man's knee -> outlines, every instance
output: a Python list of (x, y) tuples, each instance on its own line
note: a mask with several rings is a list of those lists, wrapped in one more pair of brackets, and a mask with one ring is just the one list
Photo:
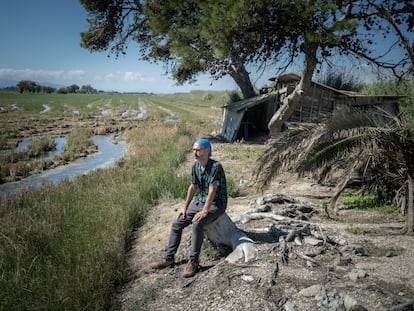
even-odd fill
[(172, 223), (171, 227), (173, 231), (177, 231), (181, 230), (185, 227), (185, 223), (181, 221), (177, 220), (174, 220)]
[(192, 231), (195, 232), (202, 232), (204, 230), (205, 222), (201, 221), (196, 221), (192, 222)]

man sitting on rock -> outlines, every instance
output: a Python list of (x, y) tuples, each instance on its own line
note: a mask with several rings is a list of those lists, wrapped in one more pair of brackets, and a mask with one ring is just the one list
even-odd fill
[[(195, 161), (192, 167), (192, 180), (188, 189), (184, 207), (179, 212), (171, 227), (171, 231), (167, 248), (163, 259), (157, 262), (152, 263), (150, 268), (159, 269), (174, 265), (174, 256), (180, 244), (183, 229), (192, 223), (190, 258), (183, 272), (183, 277), (190, 277), (194, 276), (198, 269), (200, 252), (204, 237), (204, 227), (211, 223), (224, 213), (227, 207), (227, 189), (225, 172), (220, 162), (210, 158), (212, 154), (212, 147), (210, 143), (207, 139), (198, 139), (193, 146)], [(200, 191), (198, 195), (194, 197), (198, 188)]]

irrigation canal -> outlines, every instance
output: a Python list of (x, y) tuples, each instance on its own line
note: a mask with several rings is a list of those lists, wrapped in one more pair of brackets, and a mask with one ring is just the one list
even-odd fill
[[(9, 194), (24, 190), (30, 187), (36, 187), (48, 182), (51, 183), (56, 183), (64, 178), (68, 178), (70, 179), (78, 175), (86, 173), (94, 169), (108, 167), (116, 161), (124, 156), (127, 149), (127, 145), (125, 142), (121, 141), (117, 143), (112, 143), (110, 134), (105, 136), (93, 136), (92, 139), (98, 147), (98, 152), (83, 158), (81, 158), (67, 165), (61, 166), (54, 169), (48, 170), (39, 175), (34, 175), (16, 182), (6, 183), (0, 185), (0, 198), (4, 198)], [(58, 147), (62, 145), (64, 138), (56, 138)], [(53, 154), (48, 155), (53, 157)]]

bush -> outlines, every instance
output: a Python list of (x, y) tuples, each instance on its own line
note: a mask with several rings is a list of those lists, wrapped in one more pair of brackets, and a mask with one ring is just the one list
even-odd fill
[(369, 95), (403, 95), (408, 97), (400, 102), (400, 106), (401, 118), (405, 123), (410, 125), (414, 125), (414, 79), (411, 78), (407, 81), (403, 81), (395, 79), (379, 81), (371, 84), (365, 85), (363, 89), (363, 92)]
[(238, 197), (240, 194), (240, 190), (236, 184), (233, 179), (229, 178), (227, 178), (227, 184), (228, 192), (228, 196), (234, 198), (234, 197)]
[(228, 103), (232, 103), (242, 100), (242, 97), (240, 93), (236, 91), (235, 91), (228, 93), (229, 97)]
[(209, 93), (205, 94), (203, 97), (203, 101), (210, 101), (214, 98), (213, 94)]

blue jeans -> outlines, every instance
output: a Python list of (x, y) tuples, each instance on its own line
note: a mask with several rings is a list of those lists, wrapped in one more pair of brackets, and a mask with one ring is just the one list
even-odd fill
[(187, 210), (185, 216), (174, 220), (171, 227), (171, 231), (168, 244), (164, 258), (172, 260), (178, 249), (181, 239), (183, 229), (192, 223), (191, 247), (190, 254), (190, 259), (199, 260), (200, 252), (204, 237), (204, 227), (212, 222), (225, 212), (225, 208), (220, 208), (213, 202), (208, 211), (208, 214), (203, 219), (192, 222), (193, 216), (204, 208), (204, 203), (196, 202), (193, 200)]

